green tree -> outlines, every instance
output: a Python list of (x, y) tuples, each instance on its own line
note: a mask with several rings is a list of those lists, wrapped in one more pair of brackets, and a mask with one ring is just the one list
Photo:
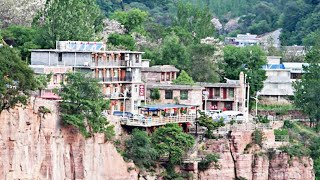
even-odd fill
[(45, 48), (55, 48), (55, 41), (67, 40), (88, 41), (94, 39), (95, 34), (102, 30), (102, 17), (101, 12), (95, 1), (87, 0), (47, 0), (43, 11), (39, 12), (34, 21), (33, 25), (39, 29), (40, 36), (37, 40), (40, 45)]
[(50, 74), (44, 75), (45, 74), (38, 75), (35, 77), (35, 81), (37, 88), (39, 92), (39, 96), (41, 96), (42, 93), (41, 93), (43, 89), (44, 89), (48, 86), (48, 82), (51, 80), (52, 74), (51, 72)]
[(239, 75), (242, 70), (247, 76), (247, 80), (250, 85), (250, 96), (255, 96), (257, 92), (263, 88), (263, 82), (266, 78), (265, 71), (261, 67), (266, 64), (266, 56), (264, 52), (260, 47), (256, 46), (240, 47), (228, 46), (224, 48), (224, 62), (221, 66), (224, 70), (223, 76), (230, 79), (239, 79)]
[(215, 130), (225, 125), (223, 121), (224, 120), (215, 121), (210, 117), (203, 112), (199, 111), (200, 115), (200, 117), (198, 121), (198, 124), (201, 126), (203, 126), (207, 128), (207, 130), (205, 136), (208, 138), (212, 138), (214, 137), (212, 133), (214, 129)]
[(126, 48), (128, 50), (134, 50), (136, 49), (135, 45), (135, 41), (133, 37), (129, 35), (114, 34), (110, 34), (108, 38), (108, 43), (113, 45), (116, 46), (121, 47), (121, 46)]
[(184, 85), (193, 85), (195, 84), (192, 78), (193, 77), (190, 77), (183, 69), (177, 79), (176, 78), (173, 82), (173, 84)]
[(112, 14), (110, 18), (113, 19), (114, 19), (121, 23), (126, 28), (129, 33), (134, 31), (139, 32), (143, 32), (143, 23), (147, 20), (148, 16), (148, 13), (140, 10), (138, 9), (132, 9), (128, 11), (117, 11)]
[(192, 78), (197, 82), (218, 82), (220, 78), (219, 77), (217, 62), (217, 60), (215, 57), (216, 47), (212, 45), (204, 44), (195, 44), (188, 47), (189, 56), (191, 60), (190, 59), (191, 62), (188, 71)]
[(309, 115), (310, 121), (310, 125), (316, 124), (319, 128), (320, 114), (320, 98), (319, 94), (320, 90), (320, 64), (319, 66), (320, 60), (320, 47), (314, 47), (306, 56), (305, 60), (310, 66), (304, 66), (303, 70), (305, 72), (300, 81), (296, 81), (293, 85), (294, 89), (294, 102), (296, 106), (302, 109), (305, 114)]
[(9, 47), (5, 45), (2, 47), (0, 47), (0, 113), (4, 110), (8, 110), (16, 105), (20, 103), (24, 105), (27, 104), (29, 96), (31, 91), (35, 90), (37, 87), (35, 83), (33, 71), (30, 69), (26, 63), (22, 61), (17, 52), (13, 48), (9, 48)]
[(164, 127), (158, 128), (153, 134), (151, 140), (160, 156), (164, 156), (168, 157), (169, 163), (168, 161), (168, 166), (167, 170), (170, 174), (175, 172), (174, 171), (174, 165), (178, 164), (180, 162), (183, 155), (185, 151), (186, 151), (194, 145), (194, 140), (193, 136), (190, 135), (183, 132), (181, 127), (176, 124), (168, 124)]
[(78, 129), (85, 137), (89, 137), (93, 135), (93, 133), (104, 133), (109, 140), (114, 134), (113, 126), (109, 125), (108, 121), (103, 113), (109, 108), (109, 100), (104, 99), (101, 88), (96, 79), (91, 78), (87, 77), (83, 74), (79, 73), (68, 73), (67, 76), (66, 84), (62, 84), (62, 88), (59, 95), (62, 99), (60, 106), (61, 112), (61, 116), (64, 123), (72, 125)]
[(171, 34), (165, 37), (161, 50), (161, 55), (162, 59), (161, 62), (157, 62), (157, 64), (166, 65), (166, 64), (170, 64), (175, 66), (179, 69), (182, 70), (187, 70), (190, 64), (188, 57), (187, 59), (187, 54), (186, 47), (180, 43), (180, 40), (178, 36), (177, 36), (173, 33), (171, 33)]
[(187, 30), (191, 33), (192, 33), (195, 39), (200, 43), (200, 39), (213, 36), (215, 33), (215, 29), (212, 23), (211, 24), (212, 15), (207, 7), (206, 8), (202, 8), (201, 6), (197, 4), (193, 4), (180, 1), (177, 4), (177, 13), (174, 21), (174, 25), (177, 26), (181, 27)]
[(36, 40), (37, 35), (38, 35), (36, 30), (34, 28), (21, 26), (12, 25), (5, 29), (4, 30), (2, 34), (3, 36), (4, 41), (16, 48), (20, 51), (21, 56), (23, 60), (30, 59), (31, 54), (29, 50), (29, 49), (33, 49), (40, 48), (40, 46), (36, 44), (35, 40)]
[(152, 100), (159, 100), (160, 98), (160, 93), (159, 88), (155, 88), (151, 90), (151, 95), (150, 96)]
[(125, 157), (126, 157), (133, 160), (134, 163), (140, 168), (144, 168), (148, 169), (154, 166), (158, 155), (156, 150), (153, 147), (151, 143), (151, 139), (150, 138), (145, 131), (137, 130), (139, 129), (134, 129), (131, 138), (126, 141), (125, 146), (126, 144)]

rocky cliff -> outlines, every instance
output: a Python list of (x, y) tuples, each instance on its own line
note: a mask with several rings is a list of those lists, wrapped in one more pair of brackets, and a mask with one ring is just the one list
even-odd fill
[[(56, 102), (37, 99), (34, 103), (23, 108), (21, 107), (10, 110), (10, 112), (4, 111), (0, 114), (0, 179), (54, 179), (58, 180), (65, 179), (108, 179), (112, 180), (137, 179), (137, 174), (134, 170), (130, 171), (134, 165), (125, 162), (112, 144), (104, 141), (104, 137), (98, 134), (93, 138), (85, 139), (74, 128), (62, 126), (59, 119), (57, 106)], [(42, 106), (50, 109), (51, 113), (44, 115), (38, 112), (38, 108)]]
[[(251, 143), (251, 135), (252, 131), (245, 131), (243, 132), (233, 132), (230, 139), (211, 140), (207, 141), (206, 146), (207, 151), (217, 153), (221, 156), (219, 162), (220, 168), (218, 169), (214, 167), (199, 173), (199, 179), (204, 180), (218, 179), (231, 180), (238, 178), (242, 178), (248, 180), (284, 180), (288, 179), (303, 180), (307, 179), (310, 180), (316, 179), (313, 170), (313, 162), (311, 158), (305, 157), (300, 158), (296, 157), (290, 158), (290, 156), (284, 153), (274, 151), (270, 153), (262, 150), (260, 147), (254, 145), (248, 149), (247, 144)], [(271, 129), (270, 131), (265, 131), (269, 144), (266, 141), (265, 146), (277, 146), (276, 144), (270, 145), (270, 142), (275, 140)]]

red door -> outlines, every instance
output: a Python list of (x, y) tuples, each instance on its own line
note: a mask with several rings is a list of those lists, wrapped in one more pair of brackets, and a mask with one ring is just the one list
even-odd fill
[(226, 99), (227, 97), (227, 89), (225, 88), (223, 88), (223, 99)]

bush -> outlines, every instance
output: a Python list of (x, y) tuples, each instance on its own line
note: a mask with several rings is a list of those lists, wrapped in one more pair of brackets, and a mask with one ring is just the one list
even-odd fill
[(294, 145), (283, 146), (278, 149), (281, 150), (281, 151), (286, 153), (291, 157), (298, 157), (309, 156), (311, 152), (310, 149), (309, 149), (305, 147), (301, 144), (292, 144)]
[(260, 146), (261, 148), (262, 146), (262, 142), (264, 139), (264, 135), (262, 131), (260, 130), (255, 130), (252, 134), (252, 139), (253, 143), (254, 143)]
[(219, 159), (219, 155), (217, 154), (208, 154), (204, 159), (200, 161), (198, 165), (198, 169), (201, 171), (205, 171), (206, 170), (210, 167), (213, 162), (214, 164), (215, 168), (219, 168), (219, 165), (217, 164)]
[(270, 121), (267, 116), (263, 116), (259, 115), (257, 117), (257, 123), (269, 123)]
[(284, 122), (284, 126), (282, 127), (289, 129), (293, 128), (293, 123), (288, 120), (285, 120)]
[(275, 129), (274, 131), (274, 135), (277, 136), (283, 136), (288, 135), (288, 130), (286, 129)]

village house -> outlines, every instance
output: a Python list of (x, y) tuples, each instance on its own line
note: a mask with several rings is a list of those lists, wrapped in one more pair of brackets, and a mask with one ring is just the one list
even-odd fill
[(138, 107), (141, 103), (141, 99), (144, 99), (144, 86), (141, 80), (141, 75), (142, 59), (141, 61), (142, 52), (128, 51), (106, 51), (104, 43), (100, 42), (61, 41), (58, 41), (56, 45), (56, 49), (35, 49), (31, 50), (31, 63), (30, 67), (38, 74), (44, 74), (53, 73), (52, 79), (47, 90), (43, 92), (42, 97), (51, 97), (53, 88), (59, 87), (60, 82), (63, 82), (65, 78), (65, 74), (69, 71), (76, 71), (84, 73), (92, 77), (97, 78), (102, 85), (102, 91), (106, 98), (111, 99), (111, 112), (118, 110), (123, 111), (137, 112)]
[(167, 65), (149, 66), (149, 61), (145, 60), (143, 60), (143, 66), (141, 70), (142, 76), (142, 81), (145, 82), (149, 82), (166, 83), (170, 84), (174, 80), (177, 78), (177, 73), (180, 71), (172, 65)]
[[(192, 105), (201, 107), (202, 105), (202, 92), (204, 89), (203, 87), (195, 85), (181, 85), (154, 83), (148, 83), (147, 86), (147, 102), (149, 103), (156, 102), (160, 102), (163, 104), (179, 104)], [(160, 94), (160, 99), (156, 100), (152, 99), (152, 98), (151, 94), (157, 89), (158, 89)]]

